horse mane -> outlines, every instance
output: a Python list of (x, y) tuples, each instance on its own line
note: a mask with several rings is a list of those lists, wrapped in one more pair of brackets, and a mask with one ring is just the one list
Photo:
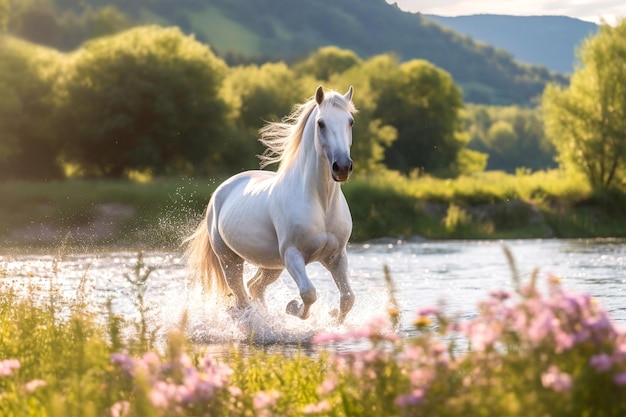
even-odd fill
[[(295, 105), (291, 113), (286, 116), (279, 122), (270, 122), (259, 130), (260, 135), (259, 140), (266, 148), (263, 154), (257, 156), (261, 159), (260, 166), (262, 168), (274, 163), (279, 163), (278, 172), (283, 172), (295, 158), (298, 149), (302, 140), (304, 130), (307, 120), (317, 105), (314, 97), (304, 103)], [(353, 113), (357, 112), (354, 105), (342, 95), (336, 92), (333, 91), (325, 93), (325, 98), (320, 107), (331, 105), (345, 109)]]

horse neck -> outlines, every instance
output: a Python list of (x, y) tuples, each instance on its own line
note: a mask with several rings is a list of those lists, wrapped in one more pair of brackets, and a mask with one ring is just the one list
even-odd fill
[(340, 191), (340, 187), (338, 183), (333, 180), (330, 174), (330, 170), (325, 160), (319, 156), (315, 148), (314, 130), (315, 122), (314, 122), (318, 109), (313, 110), (306, 123), (303, 133), (303, 137), (297, 152), (295, 161), (291, 166), (287, 174), (296, 187), (300, 187), (311, 195), (311, 197), (319, 199), (322, 206), (327, 207), (330, 203)]

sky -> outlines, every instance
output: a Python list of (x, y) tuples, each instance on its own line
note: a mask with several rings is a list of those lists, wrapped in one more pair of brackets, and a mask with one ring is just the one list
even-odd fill
[(567, 16), (598, 23), (602, 17), (608, 24), (614, 24), (617, 18), (626, 18), (626, 0), (620, 0), (386, 0), (389, 4), (397, 3), (401, 10), (446, 16), (457, 16), (477, 14), (495, 14), (528, 16), (549, 15)]

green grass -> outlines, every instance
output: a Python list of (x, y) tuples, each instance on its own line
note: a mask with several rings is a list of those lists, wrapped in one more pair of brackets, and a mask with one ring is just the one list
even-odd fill
[[(416, 235), (432, 239), (471, 238), (615, 237), (626, 236), (626, 199), (622, 193), (595, 193), (582, 176), (556, 170), (510, 175), (500, 172), (487, 172), (451, 180), (426, 177), (411, 179), (387, 172), (355, 177), (342, 187), (351, 209), (354, 224), (352, 242), (358, 242), (380, 237), (409, 238)], [(52, 182), (0, 182), (0, 236), (7, 245), (58, 245), (61, 241), (77, 245), (115, 245), (163, 248), (176, 246), (195, 226), (201, 217), (212, 192), (223, 178), (186, 180), (169, 178), (142, 183), (130, 181), (71, 180)], [(108, 230), (89, 235), (94, 222)], [(36, 240), (38, 230), (44, 237)]]

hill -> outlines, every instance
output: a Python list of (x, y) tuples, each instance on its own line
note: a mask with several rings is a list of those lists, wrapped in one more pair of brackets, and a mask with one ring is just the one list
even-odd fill
[[(62, 31), (64, 22), (80, 22), (80, 19), (67, 19), (70, 14), (80, 16), (106, 6), (116, 6), (133, 24), (148, 23), (180, 26), (186, 33), (194, 33), (199, 40), (209, 43), (215, 51), (231, 63), (251, 61), (285, 60), (293, 62), (304, 57), (321, 46), (333, 45), (352, 50), (363, 58), (384, 53), (396, 53), (403, 61), (418, 58), (427, 60), (448, 71), (463, 89), (465, 101), (475, 103), (532, 105), (534, 98), (542, 92), (547, 82), (567, 83), (567, 78), (544, 67), (521, 64), (508, 53), (454, 32), (418, 14), (407, 13), (383, 0), (312, 0), (304, 2), (288, 0), (137, 0), (130, 2), (107, 0), (43, 0), (31, 4), (50, 3), (48, 8), (38, 10), (39, 15), (30, 29), (34, 33), (41, 32), (42, 21), (48, 21), (46, 36), (31, 36), (39, 41), (50, 40), (49, 45), (56, 46), (53, 41), (65, 37), (53, 33), (55, 28)], [(9, 29), (23, 31), (14, 34), (28, 38), (28, 20), (17, 21), (15, 15)], [(41, 14), (54, 14), (43, 20)], [(70, 48), (79, 46), (65, 43)]]
[(477, 15), (450, 17), (431, 15), (424, 16), (445, 26), (458, 33), (469, 35), (474, 39), (510, 52), (518, 61), (545, 66), (551, 70), (563, 73), (569, 73), (573, 72), (575, 60), (575, 50), (585, 38), (597, 32), (598, 28), (596, 24), (564, 16), (511, 16), (482, 14)]

